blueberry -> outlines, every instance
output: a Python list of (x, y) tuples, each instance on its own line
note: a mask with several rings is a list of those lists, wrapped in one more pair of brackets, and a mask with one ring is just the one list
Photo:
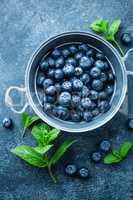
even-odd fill
[(85, 55), (81, 52), (77, 52), (74, 57), (76, 61), (78, 61)]
[(104, 62), (104, 70), (108, 71), (109, 70), (109, 66), (108, 62)]
[(88, 45), (83, 43), (84, 44), (80, 44), (78, 47), (79, 51), (83, 51), (84, 52), (88, 51), (89, 48)]
[(101, 100), (108, 99), (108, 93), (107, 95), (106, 91), (103, 91), (99, 92), (99, 99)]
[(44, 105), (44, 103), (47, 103), (47, 97), (45, 93), (44, 93), (42, 101), (42, 105)]
[(75, 79), (73, 82), (73, 90), (80, 91), (81, 90), (83, 86), (83, 82), (79, 79)]
[(54, 96), (55, 95), (57, 91), (56, 92), (56, 87), (54, 86), (50, 86), (48, 87), (47, 87), (46, 91), (45, 91), (47, 95)]
[(83, 179), (85, 179), (89, 178), (89, 170), (85, 167), (80, 167), (82, 168), (78, 169), (78, 176)]
[(80, 79), (85, 85), (90, 82), (90, 76), (86, 73), (82, 75)]
[(66, 48), (62, 50), (62, 54), (64, 57), (65, 58), (66, 58), (72, 53), (69, 51), (70, 50)]
[(103, 85), (104, 86), (102, 81), (98, 79), (96, 79), (92, 81), (92, 88), (97, 91), (99, 91), (103, 89)]
[(114, 91), (114, 87), (109, 85), (108, 85), (105, 90), (108, 95), (111, 96), (112, 95)]
[(105, 57), (103, 53), (99, 52), (97, 53), (96, 54), (96, 59), (99, 60), (105, 60)]
[(44, 89), (45, 89), (50, 86), (53, 85), (53, 80), (48, 78), (49, 79), (46, 79), (43, 81), (43, 85)]
[(75, 45), (71, 45), (70, 44), (69, 49), (72, 54), (75, 54), (78, 50), (76, 46)]
[(98, 92), (94, 90), (92, 90), (91, 89), (90, 94), (89, 96), (91, 100), (97, 100), (98, 98)]
[(91, 59), (85, 56), (84, 56), (80, 59), (79, 63), (80, 67), (84, 69), (89, 69), (92, 65), (93, 63)]
[(39, 65), (40, 66), (40, 70), (44, 72), (48, 70), (49, 66), (49, 64), (46, 60), (42, 60)]
[(13, 123), (12, 124), (12, 119), (8, 118), (4, 118), (2, 122), (3, 127), (9, 129), (12, 127)]
[(81, 96), (83, 97), (87, 97), (90, 93), (90, 91), (87, 86), (83, 86), (81, 92)]
[(127, 126), (129, 130), (133, 130), (133, 118), (129, 118), (127, 121)]
[(101, 74), (101, 70), (99, 68), (95, 67), (94, 67), (90, 70), (90, 74), (92, 78), (98, 78)]
[(73, 65), (70, 64), (66, 64), (63, 68), (63, 70), (64, 74), (68, 76), (72, 76), (74, 74), (74, 70), (75, 70)]
[(64, 63), (64, 59), (63, 56), (58, 58), (57, 58), (55, 62), (55, 66), (56, 68), (60, 68), (63, 67)]
[(74, 66), (78, 65), (77, 64), (76, 60), (73, 58), (69, 58), (66, 60), (66, 64), (70, 64)]
[(44, 75), (43, 74), (39, 74), (37, 78), (36, 83), (38, 86), (42, 86), (45, 79)]
[(91, 155), (91, 160), (96, 163), (98, 163), (102, 160), (102, 156), (100, 152), (93, 152)]
[(47, 73), (47, 77), (52, 78), (54, 77), (55, 71), (55, 70), (50, 68)]
[(66, 81), (62, 83), (62, 89), (63, 91), (67, 91), (71, 92), (72, 88), (72, 83), (70, 81)]
[(52, 105), (49, 103), (45, 103), (44, 102), (43, 107), (44, 112), (49, 113), (47, 114), (51, 113), (52, 109)]
[(61, 56), (61, 54), (59, 50), (58, 49), (54, 49), (51, 54), (51, 56), (55, 59), (56, 59)]
[(100, 77), (100, 79), (102, 82), (106, 82), (108, 79), (108, 77), (106, 73), (105, 72), (101, 72)]
[(96, 108), (91, 111), (93, 112), (91, 112), (94, 117), (98, 116), (99, 115), (99, 111), (98, 108)]
[(71, 102), (72, 107), (77, 107), (80, 103), (80, 97), (77, 95), (72, 95)]
[(77, 172), (77, 166), (74, 164), (69, 164), (65, 166), (65, 174), (69, 176), (75, 176)]
[(62, 106), (58, 106), (53, 109), (53, 114), (57, 117), (63, 120), (64, 120), (68, 119), (69, 115), (68, 109), (65, 107)]
[(81, 120), (80, 112), (78, 112), (72, 111), (71, 114), (71, 121), (76, 122), (80, 122)]
[(109, 152), (111, 148), (111, 144), (109, 140), (105, 139), (104, 139), (100, 142), (99, 147), (99, 149), (104, 152)]
[(104, 70), (105, 68), (105, 62), (101, 61), (102, 60), (97, 60), (95, 63), (95, 67), (100, 68), (98, 69)]
[(55, 76), (54, 74), (55, 78), (55, 79), (59, 80), (63, 78), (64, 76), (63, 70), (61, 69), (56, 69), (55, 72)]
[(94, 49), (90, 49), (86, 52), (86, 56), (89, 57), (94, 57), (95, 55), (95, 50)]
[(105, 100), (100, 102), (99, 101), (98, 106), (99, 110), (101, 113), (105, 113), (106, 112), (110, 109), (110, 105), (108, 101)]
[(56, 97), (54, 96), (47, 95), (47, 102), (52, 104), (56, 102)]
[(83, 119), (87, 122), (93, 121), (92, 120), (93, 116), (91, 112), (87, 111), (86, 110), (83, 114)]
[(55, 64), (55, 60), (51, 57), (48, 57), (47, 61), (50, 67), (53, 68), (54, 68)]
[(55, 84), (55, 86), (58, 94), (59, 93), (60, 93), (62, 88), (60, 84), (58, 83)]
[(132, 41), (131, 35), (128, 33), (123, 33), (121, 37), (121, 40), (124, 45), (130, 45)]
[(91, 104), (90, 109), (91, 111), (95, 109), (97, 105), (96, 103), (92, 101)]
[(112, 83), (113, 83), (115, 78), (114, 77), (113, 73), (109, 72), (108, 75), (108, 81)]
[(75, 70), (75, 74), (74, 72), (75, 76), (79, 76), (83, 74), (83, 69), (80, 67), (76, 67)]
[(63, 92), (59, 95), (59, 99), (58, 100), (60, 105), (65, 106), (69, 106), (71, 102), (71, 94), (68, 92)]
[(92, 103), (90, 99), (91, 98), (85, 97), (87, 98), (82, 98), (81, 102), (81, 106), (85, 109), (89, 109), (91, 107), (91, 103)]

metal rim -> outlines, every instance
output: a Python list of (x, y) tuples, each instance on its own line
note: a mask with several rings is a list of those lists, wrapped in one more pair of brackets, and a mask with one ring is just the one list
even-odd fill
[[(40, 46), (31, 57), (27, 66), (25, 75), (25, 79), (26, 95), (30, 105), (34, 111), (40, 118), (51, 126), (55, 127), (61, 130), (69, 132), (84, 132), (93, 130), (102, 126), (112, 119), (119, 110), (125, 98), (126, 93), (127, 89), (127, 80), (126, 69), (125, 64), (122, 58), (117, 50), (113, 45), (106, 41), (102, 38), (101, 37), (91, 33), (87, 32), (80, 32), (75, 31), (77, 32), (66, 32), (53, 37), (48, 40), (40, 45)], [(44, 46), (50, 42), (51, 41), (57, 38), (61, 38), (59, 37), (70, 35), (70, 34), (73, 35), (77, 34), (81, 34), (86, 36), (90, 36), (94, 38), (94, 39), (98, 39), (100, 41), (105, 44), (105, 46), (109, 47), (114, 54), (117, 58), (120, 64), (121, 64), (121, 68), (123, 76), (123, 82), (124, 82), (122, 91), (121, 96), (119, 100), (119, 102), (117, 106), (107, 118), (103, 120), (101, 120), (101, 122), (94, 127), (87, 127), (78, 129), (74, 129), (70, 130), (69, 128), (65, 128), (59, 125), (54, 123), (49, 120), (39, 111), (34, 103), (30, 93), (29, 82), (30, 69), (33, 61), (34, 60), (36, 56), (42, 48)]]

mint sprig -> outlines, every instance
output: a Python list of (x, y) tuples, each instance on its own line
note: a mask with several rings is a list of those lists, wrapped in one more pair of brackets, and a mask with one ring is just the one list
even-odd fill
[(119, 30), (121, 24), (121, 20), (117, 19), (119, 20), (115, 20), (110, 24), (109, 25), (109, 20), (105, 20), (104, 22), (104, 20), (100, 18), (99, 20), (98, 18), (98, 20), (91, 23), (90, 28), (95, 32), (102, 34), (102, 35), (104, 38), (105, 39), (108, 41), (110, 41), (114, 43), (119, 50), (122, 56), (124, 56), (124, 53), (116, 39), (116, 35)]
[(117, 151), (118, 150), (113, 150), (112, 153), (111, 153), (106, 156), (105, 156), (104, 160), (104, 164), (113, 164), (118, 163), (124, 160), (128, 154), (132, 147), (132, 143), (128, 141), (121, 145), (120, 149)]
[(43, 123), (36, 125), (32, 128), (32, 135), (37, 142), (37, 146), (34, 147), (25, 145), (20, 145), (10, 151), (17, 156), (31, 165), (36, 167), (43, 168), (47, 168), (50, 176), (51, 176), (52, 180), (56, 183), (56, 180), (52, 172), (52, 166), (54, 166), (62, 157), (72, 144), (76, 142), (76, 140), (69, 139), (59, 146), (55, 152), (56, 153), (51, 154), (51, 152), (49, 152), (54, 145), (53, 143), (57, 138), (59, 136), (60, 130), (54, 128), (52, 129), (47, 125)]

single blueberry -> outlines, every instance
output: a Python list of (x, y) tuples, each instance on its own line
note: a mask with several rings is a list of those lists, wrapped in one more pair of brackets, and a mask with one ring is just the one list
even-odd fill
[(51, 56), (55, 59), (56, 59), (61, 56), (61, 52), (57, 49), (54, 49), (51, 54)]
[(75, 79), (72, 84), (73, 84), (73, 90), (80, 91), (81, 90), (83, 86), (83, 82), (79, 79)]
[(50, 68), (47, 73), (47, 77), (49, 78), (53, 78), (55, 73), (55, 70)]
[(36, 83), (38, 86), (43, 86), (43, 83), (45, 79), (45, 76), (43, 74), (39, 74), (37, 78)]
[(102, 160), (102, 156), (100, 152), (93, 152), (91, 155), (91, 160), (96, 163), (98, 163)]
[(82, 168), (78, 169), (78, 176), (83, 179), (85, 179), (89, 178), (89, 170), (85, 167), (80, 167)]
[(88, 109), (91, 108), (91, 103), (93, 102), (89, 99), (91, 98), (86, 97), (84, 99), (83, 97), (81, 101), (81, 105), (84, 109)]
[(108, 95), (106, 91), (102, 91), (100, 92), (99, 93), (99, 99), (101, 100), (108, 99)]
[(72, 111), (70, 115), (71, 117), (71, 121), (76, 122), (80, 122), (81, 120), (80, 112)]
[(76, 61), (78, 61), (84, 56), (83, 52), (77, 52), (74, 57)]
[(55, 76), (54, 74), (55, 79), (59, 80), (63, 78), (64, 76), (64, 74), (62, 69), (56, 69), (55, 72)]
[(57, 117), (63, 120), (64, 120), (68, 119), (69, 115), (68, 109), (66, 107), (60, 106), (56, 106), (53, 110), (53, 114)]
[(100, 102), (99, 101), (98, 106), (99, 110), (101, 113), (105, 113), (106, 112), (110, 109), (110, 105), (108, 101), (105, 100)]
[(3, 127), (9, 129), (11, 128), (13, 124), (12, 119), (8, 118), (4, 118), (2, 122)]
[(47, 95), (47, 102), (51, 104), (56, 103), (56, 96)]
[(108, 81), (112, 83), (114, 82), (115, 78), (112, 72), (109, 72), (108, 75)]
[(46, 60), (42, 60), (39, 65), (40, 66), (40, 70), (44, 72), (48, 70), (49, 66), (49, 64)]
[(69, 106), (71, 102), (71, 94), (68, 92), (62, 92), (59, 96), (59, 97), (58, 101), (60, 105), (65, 106)]
[(106, 73), (105, 72), (101, 72), (100, 77), (100, 79), (102, 82), (106, 82), (108, 79), (108, 77)]
[(103, 53), (99, 52), (97, 52), (96, 55), (96, 59), (99, 60), (105, 60), (105, 57)]
[(69, 49), (72, 54), (75, 54), (78, 50), (76, 46), (75, 45), (71, 45), (70, 44)]
[(127, 121), (127, 126), (129, 130), (133, 130), (133, 118), (129, 118)]
[(47, 60), (48, 63), (51, 68), (54, 68), (55, 64), (55, 60), (51, 57), (48, 57)]
[(50, 86), (53, 85), (53, 80), (48, 78), (43, 81), (43, 85), (44, 89), (45, 89)]
[(60, 68), (64, 66), (64, 59), (62, 55), (61, 57), (57, 58), (55, 62), (55, 66), (56, 68)]
[(62, 89), (61, 85), (59, 84), (61, 83), (56, 83), (55, 86), (58, 94), (59, 93), (60, 93)]
[(95, 117), (99, 115), (99, 111), (98, 108), (96, 108), (92, 110), (92, 115)]
[(81, 43), (78, 47), (79, 51), (83, 51), (84, 52), (88, 51), (89, 48), (87, 44), (82, 43), (82, 45)]
[(50, 86), (48, 87), (47, 87), (45, 92), (46, 92), (47, 95), (53, 96), (57, 93), (56, 88), (55, 86)]
[(104, 139), (100, 142), (99, 147), (99, 149), (104, 152), (109, 152), (111, 148), (111, 144), (109, 140), (105, 139)]
[(98, 79), (96, 79), (92, 81), (92, 88), (97, 91), (99, 91), (103, 89), (103, 85), (104, 86), (102, 81)]
[(72, 76), (73, 75), (75, 70), (73, 65), (69, 64), (66, 64), (63, 68), (63, 70), (64, 74), (68, 76)]
[(72, 107), (77, 107), (80, 103), (80, 99), (81, 101), (80, 96), (76, 95), (72, 95), (71, 102)]
[(90, 109), (91, 111), (95, 109), (97, 105), (93, 100), (91, 103)]
[(63, 91), (67, 91), (71, 92), (72, 88), (72, 83), (70, 81), (66, 81), (62, 83), (62, 89)]
[(75, 76), (79, 76), (83, 74), (83, 69), (80, 67), (76, 67), (75, 70), (75, 74), (74, 72)]
[(62, 54), (64, 57), (65, 58), (66, 58), (72, 53), (69, 51), (70, 50), (66, 48), (62, 50)]
[(123, 44), (127, 46), (131, 44), (132, 43), (132, 39), (130, 34), (128, 33), (123, 33), (121, 37), (121, 40)]
[(67, 164), (65, 167), (65, 174), (69, 176), (75, 176), (77, 172), (77, 166), (74, 164)]
[(94, 90), (90, 90), (90, 95), (89, 96), (91, 100), (97, 100), (98, 98), (98, 92)]
[(81, 92), (81, 96), (83, 97), (87, 97), (90, 93), (90, 91), (87, 86), (83, 86)]
[(52, 109), (52, 105), (49, 103), (44, 103), (43, 106), (44, 113), (45, 112), (49, 114), (51, 113)]
[(108, 71), (109, 70), (109, 66), (108, 62), (104, 62), (104, 70)]
[(83, 74), (80, 78), (80, 79), (85, 85), (91, 81), (89, 80), (91, 80), (89, 75), (87, 73)]
[(114, 91), (114, 87), (110, 85), (108, 85), (105, 90), (108, 95), (111, 96), (112, 95)]
[(69, 58), (66, 60), (66, 64), (70, 64), (74, 66), (78, 65), (77, 64), (76, 60), (73, 58)]
[(90, 49), (86, 52), (86, 56), (89, 57), (95, 57), (95, 50), (94, 49)]
[(92, 65), (93, 63), (91, 59), (85, 56), (84, 56), (80, 59), (79, 63), (80, 67), (84, 69), (89, 69)]
[(105, 62), (101, 61), (102, 60), (97, 60), (95, 63), (95, 67), (100, 68), (98, 69), (104, 70), (105, 68)]
[(85, 111), (83, 114), (83, 119), (87, 122), (88, 122), (92, 121), (93, 117), (92, 113), (88, 111)]
[(95, 67), (94, 67), (90, 70), (90, 74), (92, 78), (98, 78), (101, 74), (101, 70), (99, 68)]

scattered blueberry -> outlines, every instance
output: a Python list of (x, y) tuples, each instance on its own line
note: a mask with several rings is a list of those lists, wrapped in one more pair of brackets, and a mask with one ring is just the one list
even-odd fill
[(101, 72), (100, 77), (100, 79), (102, 82), (106, 82), (108, 79), (108, 77), (106, 73), (105, 72)]
[(127, 121), (127, 126), (129, 130), (133, 130), (133, 118), (129, 118)]
[(62, 51), (62, 55), (65, 57), (63, 58), (67, 58), (71, 53), (69, 50), (70, 49), (65, 48), (67, 49), (63, 49)]
[(79, 79), (75, 79), (73, 82), (73, 90), (74, 90), (78, 91), (82, 89), (83, 85), (83, 82)]
[(91, 160), (96, 163), (98, 163), (102, 160), (102, 156), (100, 152), (93, 152), (91, 155)]
[(85, 73), (81, 76), (80, 80), (85, 84), (85, 85), (90, 82), (90, 78), (89, 74)]
[(43, 85), (44, 89), (45, 89), (50, 86), (53, 85), (53, 80), (48, 78), (43, 81)]
[(99, 111), (98, 108), (94, 108), (96, 109), (93, 109), (91, 113), (92, 113), (93, 117), (95, 117), (99, 115)]
[(54, 68), (55, 64), (55, 60), (51, 57), (49, 57), (47, 61), (48, 61), (49, 66), (52, 68)]
[(99, 99), (101, 100), (109, 98), (108, 97), (108, 95), (106, 91), (103, 91), (99, 92)]
[(56, 50), (52, 51), (51, 56), (55, 59), (56, 59), (61, 56), (61, 54), (59, 50), (58, 49), (54, 49)]
[(74, 66), (74, 68), (77, 64), (76, 60), (73, 58), (69, 58), (66, 60), (66, 64), (70, 64)]
[(123, 35), (122, 33), (121, 40), (124, 45), (130, 45), (132, 41), (131, 35), (128, 33), (124, 33)]
[(96, 54), (96, 59), (99, 60), (105, 60), (105, 57), (103, 53), (99, 52), (97, 53)]
[(94, 49), (90, 49), (86, 52), (86, 56), (89, 57), (95, 57), (95, 50)]
[(64, 59), (63, 56), (58, 58), (57, 58), (55, 62), (55, 66), (56, 68), (60, 68), (63, 67), (64, 63)]
[(87, 111), (86, 110), (83, 114), (83, 119), (87, 122), (93, 121), (92, 120), (93, 116), (91, 112)]
[(90, 70), (90, 74), (92, 78), (97, 78), (101, 75), (101, 71), (98, 67), (94, 67)]
[(77, 52), (74, 57), (76, 61), (78, 61), (85, 55), (81, 52)]
[(64, 74), (68, 76), (72, 76), (73, 75), (75, 70), (73, 65), (71, 64), (66, 64), (63, 68), (63, 70)]
[(77, 166), (74, 164), (69, 164), (65, 166), (65, 171), (66, 175), (71, 176), (75, 176), (77, 172)]
[(51, 113), (52, 109), (52, 105), (49, 103), (45, 103), (44, 102), (43, 107), (44, 112), (49, 113), (47, 114)]
[(63, 78), (64, 76), (63, 70), (61, 69), (56, 69), (55, 72), (54, 77), (55, 75), (55, 79), (59, 80)]
[(44, 72), (48, 70), (49, 66), (49, 64), (46, 60), (42, 60), (40, 63), (40, 67), (41, 71), (45, 71)]
[(77, 171), (79, 177), (83, 179), (85, 179), (89, 178), (89, 172), (88, 168), (84, 167), (80, 167), (82, 168), (78, 169), (78, 173)]
[(3, 127), (9, 129), (12, 127), (13, 123), (12, 124), (12, 119), (8, 118), (4, 118), (2, 122)]
[(53, 114), (57, 117), (63, 120), (64, 120), (68, 119), (69, 115), (68, 109), (66, 107), (60, 106), (56, 106), (53, 110)]
[(85, 109), (89, 109), (91, 106), (92, 100), (91, 102), (90, 98), (86, 97), (87, 98), (82, 98), (81, 102), (81, 106)]
[(71, 120), (74, 122), (80, 122), (81, 120), (80, 112), (72, 111), (71, 114)]
[(90, 91), (87, 86), (83, 86), (81, 92), (81, 96), (83, 97), (87, 97), (90, 93)]
[(71, 94), (68, 92), (62, 92), (59, 97), (58, 102), (59, 100), (60, 105), (65, 106), (69, 106), (71, 102)]
[(55, 70), (50, 68), (47, 73), (48, 78), (53, 78), (55, 73)]
[(102, 60), (97, 60), (95, 63), (95, 67), (100, 68), (98, 69), (104, 70), (105, 68), (105, 62), (101, 61)]
[(79, 62), (80, 67), (84, 69), (89, 69), (92, 65), (93, 64), (91, 59), (85, 56), (81, 57), (81, 58)]
[(47, 98), (46, 99), (48, 103), (52, 104), (56, 102), (56, 96), (53, 96), (47, 95)]
[(108, 73), (108, 82), (109, 80), (112, 84), (114, 81), (114, 77), (113, 73), (109, 72), (111, 73)]
[(75, 45), (71, 45), (70, 47), (69, 45), (69, 49), (72, 54), (78, 53), (77, 52), (78, 50), (76, 46)]
[(57, 93), (56, 88), (55, 86), (50, 86), (48, 87), (47, 87), (45, 91), (47, 95), (53, 96), (56, 95), (56, 91)]
[(113, 94), (114, 90), (113, 86), (108, 85), (105, 90), (108, 95), (111, 96)]
[(97, 100), (99, 96), (97, 91), (93, 90), (92, 91), (91, 89), (90, 94), (89, 96), (91, 100)]
[(70, 81), (66, 81), (62, 83), (62, 90), (65, 91), (71, 92), (72, 90), (72, 83)]
[(77, 95), (72, 95), (72, 97), (71, 101), (72, 107), (76, 107), (80, 104), (80, 100), (81, 100), (79, 96)]
[(99, 149), (104, 152), (109, 152), (111, 148), (111, 144), (109, 140), (105, 139), (104, 139), (100, 142), (99, 147)]
[(102, 81), (98, 79), (96, 79), (92, 81), (92, 88), (97, 91), (99, 91), (103, 89), (103, 85), (104, 86)]
[(79, 51), (83, 51), (84, 52), (88, 51), (89, 48), (87, 44), (80, 44), (78, 47)]
[(110, 108), (110, 103), (109, 105), (108, 101), (104, 100), (104, 101), (99, 102), (98, 107), (100, 112), (103, 113), (107, 112)]
[(43, 86), (43, 83), (45, 79), (44, 75), (40, 74), (39, 74), (37, 78), (36, 84), (39, 86)]
[(58, 83), (55, 84), (55, 86), (58, 94), (59, 93), (60, 93), (62, 89), (61, 85)]

